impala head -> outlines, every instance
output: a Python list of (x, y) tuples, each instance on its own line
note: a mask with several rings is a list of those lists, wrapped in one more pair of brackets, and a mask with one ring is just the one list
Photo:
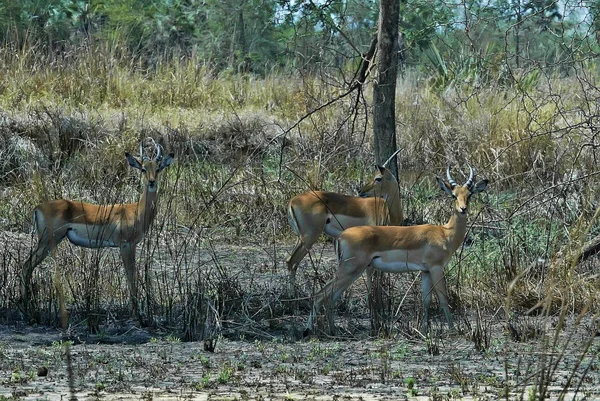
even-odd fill
[(163, 158), (161, 146), (155, 143), (156, 155), (154, 158), (144, 158), (142, 151), (142, 147), (140, 144), (140, 161), (129, 153), (125, 153), (126, 159), (131, 167), (141, 170), (143, 174), (143, 178), (147, 184), (149, 191), (156, 191), (157, 187), (157, 178), (160, 172), (171, 164), (174, 157), (173, 153), (167, 155)]
[(399, 153), (400, 149), (398, 149), (382, 166), (376, 165), (376, 173), (373, 180), (358, 190), (359, 196), (363, 198), (370, 197), (381, 197), (386, 194), (388, 194), (392, 191), (398, 189), (398, 183), (395, 177), (387, 167), (388, 163)]
[(458, 185), (451, 176), (450, 171), (450, 166), (448, 166), (446, 174), (447, 174), (447, 182), (437, 176), (436, 178), (442, 190), (452, 196), (456, 200), (455, 204), (456, 212), (462, 215), (466, 215), (471, 196), (481, 192), (485, 190), (489, 180), (482, 180), (475, 184), (474, 183), (474, 172), (471, 166), (469, 165), (470, 174), (467, 182), (463, 185)]

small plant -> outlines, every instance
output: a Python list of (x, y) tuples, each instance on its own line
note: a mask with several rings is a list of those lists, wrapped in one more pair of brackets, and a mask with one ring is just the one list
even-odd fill
[(168, 335), (166, 338), (166, 342), (170, 344), (176, 344), (181, 342), (181, 340), (179, 337), (172, 335)]
[(19, 371), (15, 371), (17, 372), (13, 372), (11, 376), (11, 382), (14, 383), (26, 383), (27, 381), (26, 375)]
[(321, 369), (321, 373), (324, 375), (329, 375), (332, 369), (332, 367), (331, 363), (326, 363)]
[(280, 364), (276, 366), (274, 370), (274, 373), (279, 374), (285, 374), (289, 373), (289, 368), (288, 366), (283, 364)]
[(234, 369), (229, 363), (225, 363), (222, 367), (218, 374), (216, 379), (217, 383), (222, 384), (228, 383), (231, 379), (234, 373)]
[(62, 354), (63, 351), (65, 347), (70, 347), (74, 345), (73, 341), (69, 340), (65, 341), (62, 340), (58, 341), (53, 341), (52, 343), (52, 347), (55, 352), (58, 353)]
[(285, 352), (282, 352), (280, 356), (281, 361), (284, 363), (285, 363), (289, 362), (291, 357), (289, 353)]
[(200, 382), (195, 384), (194, 387), (196, 390), (200, 390), (208, 388), (211, 386), (211, 378), (210, 374), (207, 373), (203, 375), (201, 380)]
[(408, 344), (404, 343), (400, 343), (393, 348), (390, 354), (391, 359), (394, 360), (398, 361), (399, 360), (403, 360), (406, 356), (408, 352), (409, 348)]
[(308, 358), (310, 361), (318, 359), (321, 359), (329, 357), (334, 354), (335, 351), (339, 350), (339, 344), (335, 344), (332, 348), (323, 347), (316, 338), (311, 340), (313, 346), (309, 354)]
[(414, 397), (418, 395), (418, 393), (416, 385), (416, 379), (413, 377), (408, 377), (406, 380), (405, 385), (407, 389), (407, 396), (412, 397)]
[(210, 369), (210, 359), (205, 355), (200, 355), (199, 358), (201, 364), (203, 368), (208, 369)]
[(538, 400), (538, 396), (536, 388), (533, 386), (531, 387), (529, 387), (527, 393), (528, 393), (527, 397), (528, 401), (534, 401)]

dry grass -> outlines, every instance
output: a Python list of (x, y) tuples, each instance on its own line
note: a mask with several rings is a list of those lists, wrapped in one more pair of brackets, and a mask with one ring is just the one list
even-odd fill
[[(176, 154), (177, 164), (164, 174), (159, 216), (140, 253), (139, 264), (145, 310), (160, 324), (191, 338), (208, 337), (210, 330), (244, 326), (259, 332), (265, 320), (279, 330), (292, 308), (284, 295), (284, 263), (292, 238), (283, 209), (291, 195), (314, 187), (352, 194), (360, 181), (368, 178), (372, 161), (369, 106), (352, 114), (354, 103), (349, 97), (305, 119), (293, 129), (288, 129), (303, 115), (336, 95), (339, 88), (312, 77), (271, 76), (262, 80), (252, 76), (215, 77), (199, 60), (186, 60), (149, 69), (106, 49), (85, 49), (58, 60), (39, 59), (33, 48), (16, 54), (2, 48), (0, 145), (0, 216), (7, 246), (0, 267), (0, 306), (9, 322), (15, 317), (19, 268), (29, 253), (30, 212), (39, 201), (62, 197), (105, 203), (137, 200), (137, 175), (126, 166), (122, 153), (135, 150), (139, 139), (150, 135)], [(533, 311), (555, 317), (564, 312), (597, 314), (597, 267), (550, 266), (558, 250), (574, 246), (598, 231), (596, 219), (598, 175), (595, 124), (597, 88), (580, 80), (543, 75), (529, 92), (518, 86), (468, 87), (441, 92), (428, 88), (425, 79), (409, 75), (399, 85), (397, 108), (402, 192), (409, 222), (446, 222), (450, 205), (431, 179), (449, 164), (459, 167), (470, 161), (480, 177), (491, 179), (490, 191), (473, 203), (468, 239), (447, 268), (455, 310), (467, 318), (473, 305), (505, 316)], [(74, 323), (91, 317), (107, 325), (128, 317), (126, 288), (119, 259), (112, 251), (85, 251), (64, 246), (35, 273), (38, 305), (44, 323), (59, 324), (55, 280), (62, 281)], [(406, 312), (408, 299), (419, 308), (419, 296), (409, 277), (394, 277), (390, 285), (390, 323), (401, 331), (418, 319), (419, 311)], [(327, 243), (303, 269), (302, 291), (308, 296), (325, 281), (334, 266)], [(351, 316), (365, 314), (364, 296), (350, 292), (337, 310)], [(217, 251), (222, 244), (239, 245), (241, 254)], [(299, 305), (306, 313), (308, 301)]]

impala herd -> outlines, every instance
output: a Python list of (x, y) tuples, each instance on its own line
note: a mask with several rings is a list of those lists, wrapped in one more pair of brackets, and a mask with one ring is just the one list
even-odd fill
[[(444, 268), (463, 241), (467, 227), (467, 213), (471, 196), (486, 190), (488, 180), (476, 182), (473, 169), (469, 165), (469, 177), (464, 185), (457, 184), (452, 177), (449, 165), (446, 171), (446, 180), (436, 177), (440, 188), (455, 199), (451, 215), (446, 225), (433, 225), (401, 226), (403, 221), (402, 206), (397, 180), (386, 166), (396, 155), (397, 151), (381, 166), (377, 166), (375, 176), (371, 182), (359, 190), (359, 197), (321, 191), (309, 191), (293, 197), (289, 202), (287, 209), (289, 223), (298, 240), (287, 262), (290, 292), (294, 293), (296, 272), (301, 261), (322, 233), (333, 238), (338, 265), (335, 275), (315, 296), (305, 333), (313, 331), (315, 318), (324, 300), (335, 302), (350, 285), (367, 270), (367, 285), (371, 287), (371, 274), (373, 270), (392, 273), (421, 272), (422, 296), (424, 309), (423, 330), (428, 328), (430, 302), (435, 291), (449, 327), (453, 327), (444, 272)], [(20, 307), (27, 316), (33, 304), (31, 284), (33, 270), (66, 238), (74, 245), (86, 248), (119, 247), (129, 288), (133, 313), (139, 323), (144, 324), (138, 306), (137, 271), (135, 265), (136, 246), (143, 238), (154, 220), (157, 210), (159, 173), (172, 163), (175, 154), (163, 156), (161, 146), (155, 143), (155, 152), (152, 158), (144, 157), (141, 143), (139, 159), (125, 152), (125, 158), (130, 166), (141, 171), (144, 189), (138, 202), (129, 204), (97, 205), (62, 199), (39, 204), (33, 211), (33, 225), (38, 237), (37, 246), (23, 266), (20, 286), (21, 290)]]

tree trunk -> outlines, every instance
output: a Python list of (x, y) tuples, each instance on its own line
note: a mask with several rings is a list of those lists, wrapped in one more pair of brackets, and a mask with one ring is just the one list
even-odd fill
[[(398, 48), (399, 4), (398, 0), (381, 0), (380, 4), (377, 46), (377, 75), (373, 89), (374, 107), (373, 115), (374, 147), (376, 161), (378, 165), (382, 165), (396, 150), (395, 112), (395, 94), (398, 66)], [(369, 304), (371, 311), (371, 324), (374, 334), (381, 334), (389, 332), (391, 322), (385, 315), (391, 315), (390, 304), (385, 298), (382, 289), (389, 286), (390, 278), (377, 271), (373, 275), (373, 283), (369, 297)], [(398, 167), (395, 159), (389, 162), (388, 167), (398, 180)], [(386, 314), (386, 305), (388, 310)]]
[[(379, 18), (377, 49), (378, 60), (377, 65), (377, 77), (373, 88), (374, 109), (373, 113), (374, 147), (376, 161), (380, 166), (393, 154), (396, 149), (395, 110), (395, 94), (398, 66), (398, 38), (399, 4), (398, 0), (381, 0)], [(389, 164), (390, 171), (398, 178), (398, 170), (396, 161), (392, 160)]]

